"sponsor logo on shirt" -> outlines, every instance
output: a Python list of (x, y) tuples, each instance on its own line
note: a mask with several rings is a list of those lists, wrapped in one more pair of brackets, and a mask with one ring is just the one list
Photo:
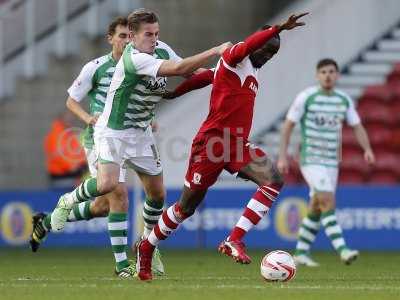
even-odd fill
[(250, 82), (249, 88), (255, 93), (257, 93), (258, 89), (257, 85), (253, 82)]
[(161, 89), (165, 89), (165, 88), (167, 84), (167, 79), (164, 77), (159, 77), (155, 80), (153, 79), (149, 80), (146, 86), (146, 90), (147, 89), (151, 91), (155, 91)]

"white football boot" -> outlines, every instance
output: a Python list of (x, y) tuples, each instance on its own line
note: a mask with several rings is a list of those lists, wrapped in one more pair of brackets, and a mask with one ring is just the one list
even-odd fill
[(65, 194), (60, 197), (56, 207), (52, 213), (51, 216), (51, 227), (53, 232), (62, 231), (64, 228), (67, 221), (67, 219), (72, 209), (73, 204), (69, 204), (69, 203), (66, 198), (68, 194)]
[(343, 262), (347, 265), (349, 265), (358, 258), (359, 254), (359, 251), (346, 248), (340, 252), (340, 257)]
[(319, 263), (315, 262), (309, 255), (305, 254), (301, 254), (299, 255), (294, 255), (293, 258), (297, 266), (302, 265), (309, 267), (319, 267)]

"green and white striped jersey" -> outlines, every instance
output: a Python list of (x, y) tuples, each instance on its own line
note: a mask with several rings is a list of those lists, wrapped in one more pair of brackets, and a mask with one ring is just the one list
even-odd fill
[(329, 94), (323, 91), (319, 86), (315, 86), (306, 89), (299, 94), (291, 106), (287, 114), (287, 119), (295, 123), (300, 121), (301, 129), (301, 165), (321, 165), (329, 167), (338, 167), (340, 156), (342, 127), (344, 119), (350, 126), (354, 126), (360, 123), (360, 119), (354, 107), (353, 102), (349, 96), (343, 92), (335, 89)]
[(104, 112), (99, 119), (96, 125), (96, 130), (100, 135), (119, 136), (127, 134), (126, 130), (139, 128), (145, 130), (150, 124), (153, 118), (156, 104), (162, 99), (161, 94), (165, 89), (167, 82), (167, 77), (157, 77), (158, 69), (165, 60), (172, 60), (177, 61), (182, 60), (169, 46), (162, 42), (158, 41), (153, 55), (139, 52), (132, 43), (127, 45), (121, 58), (117, 65), (107, 96)]
[[(107, 94), (117, 62), (113, 58), (111, 53), (108, 54), (95, 59), (87, 63), (82, 69), (79, 75), (68, 90), (69, 96), (78, 102), (80, 102), (88, 95), (90, 100), (89, 107), (89, 112), (91, 115), (100, 114), (103, 112)], [(94, 144), (93, 137), (94, 129), (90, 124), (85, 130), (82, 137), (83, 144), (85, 148), (92, 149)]]

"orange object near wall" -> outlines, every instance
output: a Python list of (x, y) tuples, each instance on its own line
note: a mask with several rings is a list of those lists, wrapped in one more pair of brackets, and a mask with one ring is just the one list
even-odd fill
[(86, 165), (86, 159), (84, 151), (80, 143), (78, 132), (72, 128), (68, 127), (62, 119), (57, 119), (53, 121), (50, 132), (46, 136), (44, 142), (44, 149), (46, 161), (46, 167), (49, 175), (58, 176), (68, 175), (75, 172)]

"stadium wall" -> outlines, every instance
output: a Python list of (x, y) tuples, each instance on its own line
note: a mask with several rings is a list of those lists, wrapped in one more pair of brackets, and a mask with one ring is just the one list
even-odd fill
[[(338, 220), (342, 227), (349, 246), (355, 248), (363, 250), (400, 250), (400, 187), (358, 187), (340, 187), (337, 193), (337, 212)], [(198, 247), (215, 248), (221, 240), (225, 238), (240, 216), (243, 208), (255, 189), (244, 189), (212, 189), (208, 194), (204, 204), (194, 216), (183, 224), (177, 233), (165, 242), (161, 247), (178, 248), (194, 248)], [(307, 187), (287, 187), (283, 191), (279, 200), (274, 206), (269, 216), (261, 221), (255, 229), (247, 235), (246, 240), (248, 247), (274, 249), (278, 248), (291, 249), (295, 247), (296, 236), (299, 224), (306, 211)], [(0, 246), (7, 247), (27, 247), (27, 243), (31, 229), (31, 214), (35, 211), (48, 211), (52, 209), (56, 200), (63, 191), (44, 191), (6, 192), (0, 192)], [(78, 246), (109, 247), (109, 242), (106, 217), (85, 222), (68, 223), (65, 232), (61, 234), (51, 234), (46, 241), (46, 247), (74, 247)], [(330, 244), (321, 229), (313, 249), (326, 250), (331, 249)], [(168, 201), (170, 205), (179, 196), (180, 190), (168, 190)], [(130, 216), (135, 215), (131, 204)], [(130, 217), (131, 229), (135, 220)]]

